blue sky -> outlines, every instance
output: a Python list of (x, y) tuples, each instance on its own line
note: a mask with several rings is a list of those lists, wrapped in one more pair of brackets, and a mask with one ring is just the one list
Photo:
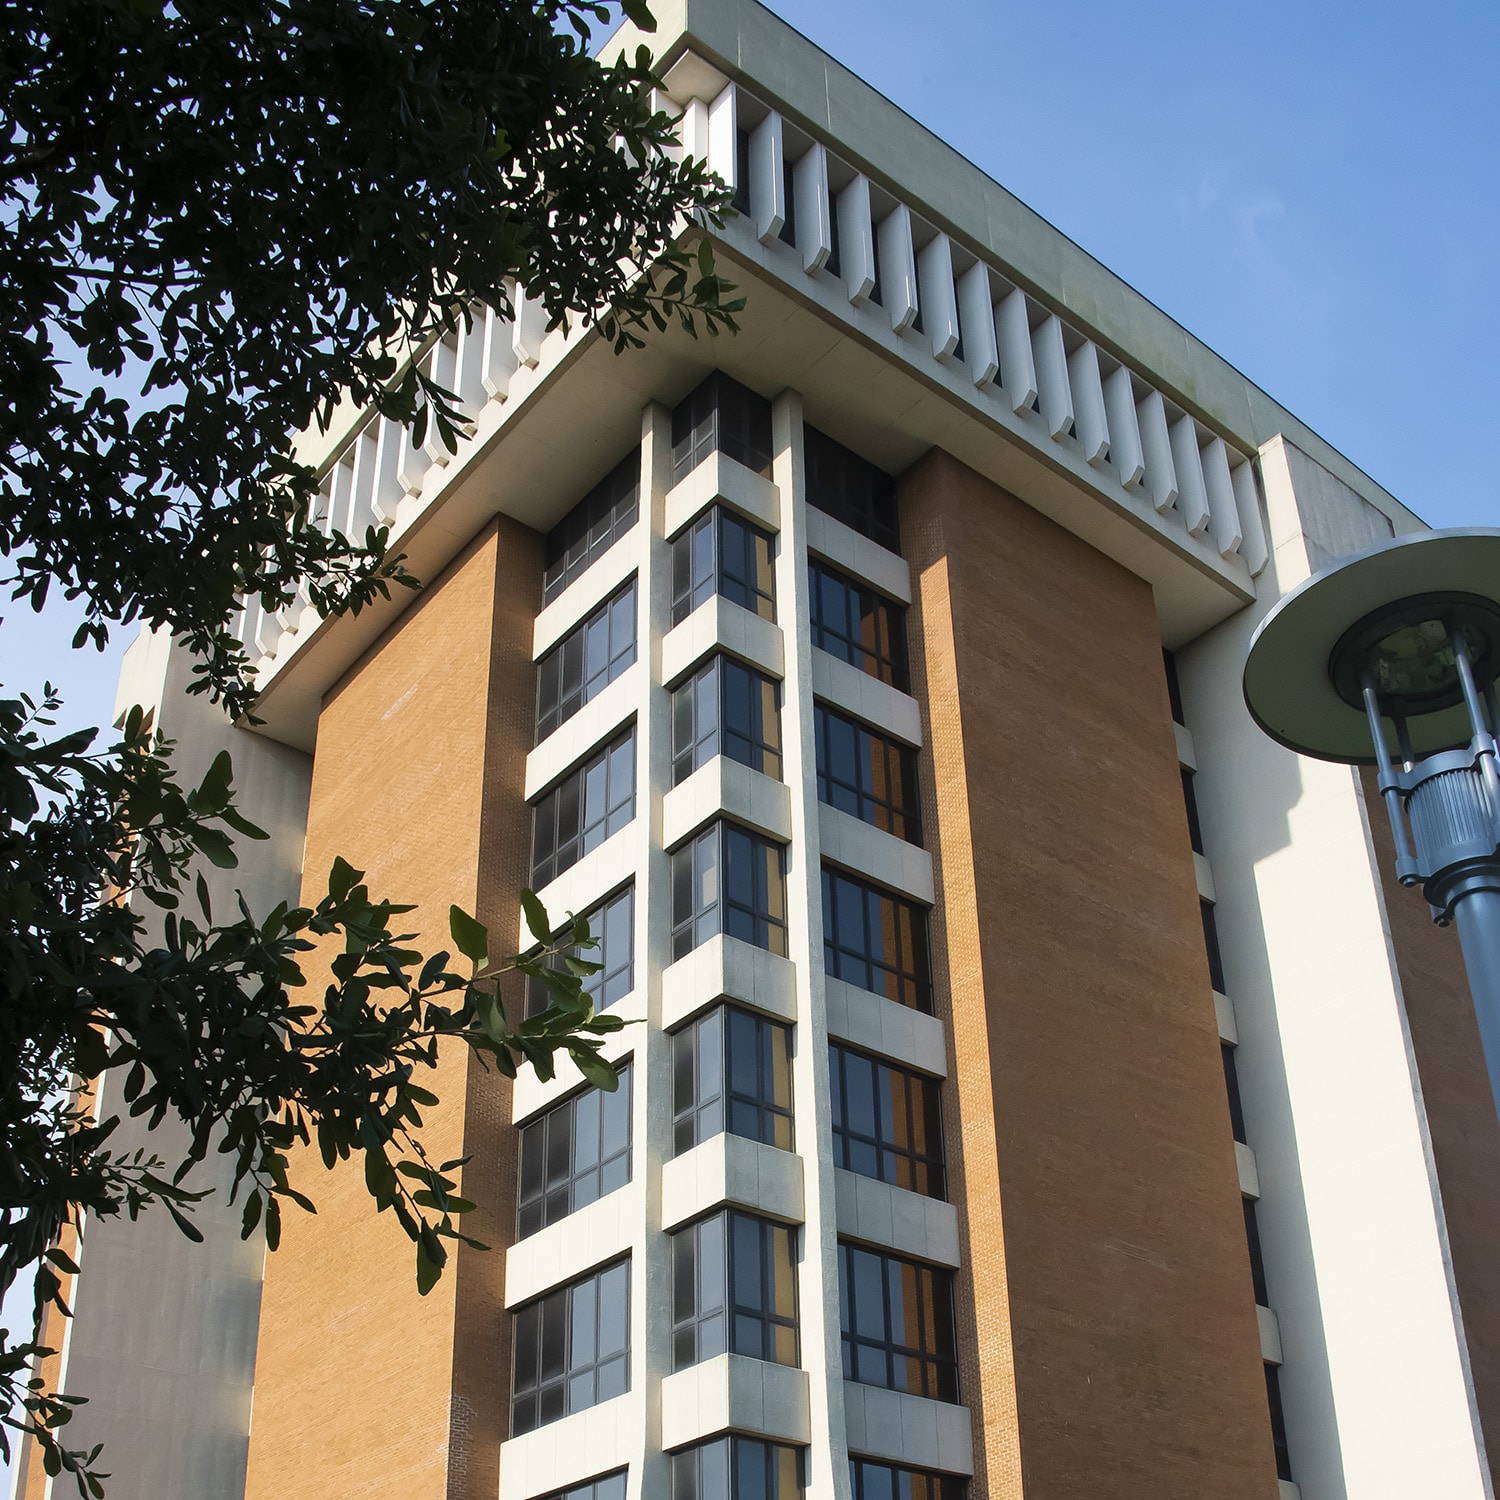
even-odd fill
[[(1222, 354), (1435, 526), (1500, 524), (1500, 482), (1489, 451), (1500, 406), (1500, 196), (1500, 4), (1436, 2), (1420, 8), (1345, 0), (1263, 0), (1258, 6), (1077, 0), (1067, 6), (972, 0), (773, 0), (772, 8), (948, 141)], [(68, 723), (99, 722), (109, 714), (121, 640), (104, 658), (67, 649), (74, 615), (61, 605), (40, 621), (11, 605), (0, 639), (0, 677), (12, 688), (57, 680), (69, 696)]]

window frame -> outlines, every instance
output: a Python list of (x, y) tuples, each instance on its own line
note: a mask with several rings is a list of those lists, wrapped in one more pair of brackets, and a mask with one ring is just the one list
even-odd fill
[[(792, 1098), (792, 1039), (790, 1023), (738, 1006), (724, 1002), (705, 1009), (671, 1034), (673, 1092), (672, 1097), (673, 1157), (721, 1134), (733, 1134), (787, 1151), (795, 1150), (795, 1128)], [(733, 1049), (746, 1050), (745, 1027), (752, 1028), (756, 1079), (753, 1093), (738, 1087), (731, 1055)], [(684, 1072), (691, 1068), (691, 1099), (682, 1097)], [(758, 1128), (754, 1133), (737, 1127), (749, 1114)], [(785, 1102), (777, 1103), (779, 1062)], [(716, 1078), (706, 1077), (710, 1062), (716, 1070)]]
[[(905, 627), (905, 607), (820, 557), (808, 555), (810, 638), (813, 646), (904, 693), (910, 693), (909, 655)], [(824, 618), (830, 590), (840, 590), (839, 620)]]
[[(946, 1201), (946, 1171), (940, 1089), (940, 1080), (830, 1038), (829, 1045), (831, 1129), (835, 1167), (940, 1201)], [(875, 1135), (856, 1130), (848, 1121), (849, 1077), (851, 1062), (874, 1071), (871, 1080), (872, 1111), (876, 1117)], [(858, 1162), (858, 1146), (873, 1154), (876, 1170), (865, 1170)], [(935, 1150), (920, 1150), (916, 1144), (920, 1124), (922, 1137), (930, 1142), (935, 1135)], [(902, 1092), (899, 1107), (891, 1097), (890, 1082), (899, 1082)], [(889, 1112), (891, 1139), (880, 1135)], [(905, 1116), (904, 1122), (895, 1119), (898, 1112)], [(890, 1176), (885, 1170), (890, 1158)]]
[[(636, 662), (638, 654), (638, 578), (634, 574), (536, 661), (535, 745), (543, 743)], [(591, 658), (601, 649), (603, 658), (591, 667)]]
[(677, 484), (716, 451), (765, 478), (770, 476), (774, 454), (771, 403), (720, 370), (714, 370), (677, 405), (671, 414), (671, 484)]
[[(670, 963), (679, 960), (717, 934), (734, 937), (784, 957), (788, 951), (788, 932), (784, 845), (727, 818), (717, 818), (670, 853)], [(736, 852), (747, 867), (753, 888), (749, 905), (731, 892)], [(699, 897), (710, 884), (717, 893), (705, 903)], [(680, 898), (686, 893), (690, 908), (684, 913)], [(704, 857), (710, 849), (714, 854), (711, 868)], [(757, 905), (764, 885), (765, 909)]]
[[(922, 822), (916, 750), (819, 700), (814, 701), (814, 731), (818, 801), (916, 846), (923, 847)], [(846, 734), (852, 737), (852, 764), (846, 772), (835, 767), (835, 751)], [(885, 794), (879, 787), (883, 779)]]
[(670, 626), (677, 626), (713, 597), (721, 597), (774, 624), (776, 618), (775, 575), (776, 535), (725, 505), (716, 503), (705, 508), (672, 537), (670, 544)]
[[(637, 777), (636, 728), (634, 721), (570, 770), (532, 804), (532, 826), (531, 888), (541, 889), (634, 820)], [(561, 835), (570, 806), (577, 827), (565, 838)], [(544, 826), (550, 822), (545, 855), (539, 854)], [(603, 807), (591, 808), (594, 788), (599, 786)], [(628, 796), (613, 783), (622, 779), (628, 787)]]
[[(800, 1325), (795, 1227), (737, 1208), (724, 1207), (673, 1230), (670, 1235), (672, 1256), (672, 1366), (674, 1374), (727, 1352), (793, 1368), (800, 1368)], [(747, 1280), (755, 1282), (752, 1298), (741, 1300)], [(741, 1265), (752, 1241), (754, 1265)], [(778, 1282), (779, 1271), (787, 1277), (784, 1289)], [(754, 1332), (747, 1340), (743, 1331), (747, 1326)]]
[[(633, 1067), (630, 1058), (618, 1064), (619, 1087), (611, 1094), (587, 1085), (529, 1119), (518, 1128), (516, 1239), (522, 1241), (631, 1183), (633, 1175)], [(553, 1136), (566, 1122), (568, 1165), (562, 1177), (552, 1177)], [(579, 1116), (596, 1110), (590, 1136), (580, 1129)], [(624, 1120), (623, 1144), (612, 1140), (609, 1127)], [(533, 1160), (539, 1172), (534, 1188), (528, 1188), (528, 1173)], [(580, 1142), (593, 1151), (593, 1158), (579, 1158)], [(563, 1206), (553, 1212), (558, 1193), (563, 1195)], [(536, 1222), (530, 1222), (528, 1210), (537, 1207)], [(580, 1198), (579, 1190), (592, 1186), (593, 1192)]]
[[(518, 1437), (630, 1391), (631, 1336), (630, 1317), (631, 1262), (628, 1255), (597, 1268), (513, 1310), (512, 1319), (511, 1437)], [(621, 1344), (601, 1353), (603, 1295), (608, 1278), (623, 1270), (619, 1295), (623, 1329)], [(591, 1289), (586, 1313), (591, 1322), (592, 1358), (579, 1359), (576, 1325), (577, 1299), (586, 1288)], [(549, 1331), (544, 1322), (550, 1311), (554, 1321), (561, 1316), (561, 1363), (554, 1374), (547, 1373)], [(521, 1368), (527, 1340), (523, 1321), (534, 1315), (537, 1325), (533, 1335), (535, 1378), (523, 1380)], [(619, 1388), (605, 1388), (604, 1371), (621, 1371)], [(526, 1402), (534, 1402), (533, 1420), (523, 1426), (518, 1417)], [(591, 1398), (575, 1401), (575, 1392), (586, 1394), (578, 1385), (585, 1379), (592, 1380)], [(555, 1395), (560, 1397), (560, 1408), (546, 1415), (543, 1402)]]
[[(844, 1379), (954, 1404), (960, 1403), (953, 1295), (953, 1272), (873, 1247), (839, 1239), (841, 1345)], [(893, 1320), (891, 1271), (914, 1273), (918, 1285), (914, 1296), (901, 1296), (903, 1307), (909, 1303), (917, 1313), (918, 1328), (916, 1343), (897, 1342)], [(874, 1338), (854, 1326), (866, 1315), (867, 1290), (862, 1292), (854, 1258), (864, 1256), (878, 1264), (880, 1308), (870, 1314), (884, 1331)], [(884, 1380), (864, 1378), (876, 1359), (884, 1361)], [(898, 1363), (908, 1373), (905, 1382), (897, 1380)], [(920, 1376), (914, 1389), (910, 1374), (914, 1369)], [(871, 1359), (861, 1359), (861, 1351), (868, 1351)]]
[[(774, 779), (781, 780), (784, 765), (780, 727), (781, 685), (777, 680), (729, 654), (717, 651), (672, 690), (672, 786), (679, 785), (718, 754)], [(748, 725), (742, 733), (730, 725), (731, 708), (741, 709)], [(730, 701), (742, 678), (747, 693), (743, 705)], [(711, 704), (713, 722), (706, 728), (699, 722)]]
[[(825, 974), (926, 1014), (934, 1014), (934, 994), (927, 909), (913, 901), (825, 862), (821, 870)], [(848, 946), (841, 890), (847, 886), (864, 897), (860, 918), (866, 944), (860, 951)], [(875, 954), (869, 942), (872, 933), (889, 931), (898, 948), (893, 960)], [(889, 921), (880, 907), (879, 920), (872, 921), (871, 902), (891, 904)], [(883, 987), (877, 988), (872, 982), (877, 974), (886, 976)]]

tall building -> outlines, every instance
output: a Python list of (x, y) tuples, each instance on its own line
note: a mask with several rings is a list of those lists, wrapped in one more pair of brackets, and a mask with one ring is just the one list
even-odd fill
[(333, 622), (301, 605), (243, 622), (263, 683), (259, 730), (230, 729), (181, 692), (185, 663), (151, 638), (132, 651), (121, 702), (149, 701), (191, 761), (231, 744), (251, 813), (275, 834), (232, 879), (265, 900), (316, 894), (335, 855), (417, 910), (429, 947), (442, 946), (453, 901), (523, 948), (518, 891), (534, 885), (551, 913), (588, 912), (602, 940), (595, 999), (630, 1022), (610, 1043), (623, 1083), (602, 1097), (570, 1070), (509, 1085), (455, 1047), (442, 1055), (428, 1137), (438, 1158), (460, 1157), (485, 1253), (464, 1250), (430, 1297), (416, 1296), (408, 1241), (370, 1206), (359, 1171), (308, 1168), (318, 1216), (293, 1218), (275, 1255), (240, 1245), (229, 1215), (203, 1248), (182, 1248), (170, 1223), (88, 1228), (65, 1360), (69, 1386), (95, 1398), (74, 1428), (108, 1442), (113, 1496), (441, 1500), (980, 1500), (1478, 1500), (1495, 1492), (1487, 1441), (1500, 1431), (1500, 1140), (1455, 943), (1393, 882), (1366, 785), (1347, 768), (1297, 759), (1251, 724), (1238, 685), (1251, 630), (1282, 594), (1336, 558), (1422, 524), (1351, 462), (989, 178), (752, 0), (661, 0), (654, 39), (685, 142), (735, 187), (737, 211), (713, 239), (748, 302), (738, 336), (694, 341), (675, 331), (624, 357), (588, 333), (551, 331), (523, 298), (511, 323), (486, 314), (429, 355), (475, 417), (455, 455), (352, 410), (305, 444), (339, 527), (386, 521), (426, 590)]

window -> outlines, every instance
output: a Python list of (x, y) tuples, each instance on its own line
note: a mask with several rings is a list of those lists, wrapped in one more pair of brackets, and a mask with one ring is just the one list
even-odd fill
[(716, 593), (768, 620), (775, 620), (772, 536), (730, 511), (720, 506), (711, 507), (671, 542), (672, 593), (671, 622), (675, 627)]
[(797, 1448), (741, 1436), (726, 1436), (671, 1454), (671, 1500), (799, 1500), (804, 1492), (803, 1451)]
[(634, 525), (638, 515), (640, 453), (637, 447), (547, 534), (544, 544), (543, 604), (551, 602)]
[(512, 1436), (517, 1436), (627, 1392), (629, 1388), (629, 1262), (624, 1260), (524, 1306), (514, 1314), (514, 1375), (512, 1389)]
[(636, 582), (634, 578), (538, 661), (536, 739), (539, 744), (636, 661)]
[(717, 655), (673, 692), (673, 786), (678, 784), (717, 755), (722, 755), (778, 780), (782, 774), (779, 710), (780, 689), (777, 683), (731, 657)]
[(673, 1370), (680, 1370), (727, 1352), (795, 1367), (799, 1359), (792, 1229), (739, 1211), (723, 1211), (673, 1233)]
[(915, 751), (819, 703), (814, 704), (818, 800), (912, 843), (922, 845)]
[(1192, 849), (1201, 856), (1205, 851), (1194, 788), (1194, 772), (1185, 766), (1180, 768), (1184, 799)]
[(807, 503), (820, 510), (891, 551), (900, 552), (897, 504), (893, 478), (814, 428), (804, 427), (804, 461)]
[(842, 270), (839, 219), (838, 192), (830, 182), (828, 196), (828, 217), (830, 244), (830, 251), (824, 266), (825, 271), (832, 277), (842, 277)]
[(1185, 717), (1179, 679), (1174, 654), (1169, 651), (1163, 650), (1164, 669), (1168, 687), (1170, 708), (1174, 722), (1186, 727)]
[(948, 1402), (958, 1401), (956, 1354), (953, 1324), (951, 1273), (843, 1242), (839, 1246), (840, 1268), (840, 1300), (844, 1378)]
[(1280, 1391), (1278, 1366), (1266, 1364), (1265, 1371), (1276, 1467), (1279, 1479), (1289, 1483), (1293, 1482), (1284, 1410)]
[(538, 888), (566, 870), (633, 819), (635, 808), (635, 740), (633, 727), (568, 775), (534, 805), (533, 826), (532, 885)]
[(679, 1154), (725, 1131), (789, 1151), (793, 1144), (791, 1089), (791, 1030), (789, 1025), (733, 1007), (721, 1006), (708, 1011), (672, 1036), (674, 1154)]
[(1234, 1046), (1221, 1040), (1221, 1051), (1234, 1141), (1248, 1145), (1244, 1118), (1242, 1098), (1238, 1080)]
[(825, 867), (822, 873), (825, 973), (928, 1014), (932, 1013), (932, 988), (925, 913), (920, 907), (848, 875)]
[(961, 1478), (898, 1467), (865, 1459), (850, 1457), (851, 1489), (853, 1500), (965, 1500), (967, 1485)]
[(626, 1500), (628, 1470), (620, 1470), (602, 1477), (546, 1495), (542, 1500)]
[[(600, 965), (598, 971), (582, 978), (582, 989), (591, 999), (596, 1011), (605, 1010), (631, 992), (634, 986), (633, 949), (634, 927), (634, 890), (632, 884), (586, 915), (590, 935), (597, 940), (597, 946), (586, 949), (569, 948), (558, 955), (559, 962), (570, 955)], [(527, 976), (525, 1015), (528, 1020), (540, 1014), (552, 1004), (552, 992), (545, 982), (533, 976)]]
[(672, 415), (673, 468), (672, 483), (678, 482), (715, 451), (768, 478), (772, 461), (772, 426), (771, 403), (717, 370), (676, 407)]
[(831, 1043), (830, 1060), (834, 1165), (903, 1188), (940, 1199), (946, 1195), (939, 1088), (938, 1081)]
[(778, 236), (783, 242), (795, 248), (797, 243), (796, 228), (796, 196), (793, 166), (791, 162), (783, 158), (782, 169), (784, 209), (784, 222)]
[(782, 847), (728, 822), (716, 822), (671, 856), (672, 916), (671, 951), (674, 962), (720, 932), (783, 956), (787, 947), (784, 859)]
[(898, 689), (908, 691), (909, 679), (903, 609), (815, 558), (809, 560), (811, 644)]
[(737, 126), (735, 142), (736, 158), (735, 188), (732, 198), (732, 207), (741, 214), (746, 215), (750, 214), (750, 178), (751, 132), (742, 126)]
[(1269, 1301), (1261, 1240), (1259, 1235), (1256, 1205), (1256, 1200), (1245, 1196), (1242, 1200), (1246, 1233), (1255, 1299), (1258, 1306), (1269, 1306)]
[(1227, 994), (1221, 953), (1217, 932), (1214, 904), (1200, 897), (1200, 908), (1207, 956), (1213, 990), (1221, 994)]
[(628, 1065), (619, 1070), (619, 1086), (612, 1094), (591, 1087), (558, 1104), (520, 1130), (520, 1176), (518, 1198), (518, 1238), (523, 1238), (563, 1218), (628, 1183), (631, 1175), (631, 1099), (632, 1071)]

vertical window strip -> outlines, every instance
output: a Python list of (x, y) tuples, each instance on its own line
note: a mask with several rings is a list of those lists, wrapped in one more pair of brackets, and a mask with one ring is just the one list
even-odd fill
[(532, 886), (537, 889), (562, 873), (633, 819), (635, 810), (635, 734), (633, 726), (547, 792), (533, 806)]
[(634, 577), (537, 662), (536, 742), (544, 740), (632, 665), (637, 658), (636, 582)]
[(518, 1436), (626, 1392), (629, 1388), (629, 1263), (626, 1259), (559, 1289), (517, 1310), (513, 1316), (512, 1436)]
[(930, 1197), (944, 1199), (946, 1190), (939, 1086), (938, 1081), (836, 1044), (830, 1044), (830, 1068), (834, 1165)]
[(815, 703), (815, 736), (818, 800), (920, 847), (922, 840), (916, 757), (914, 750), (820, 703)]
[(517, 1231), (520, 1239), (556, 1222), (630, 1182), (631, 1174), (633, 1069), (628, 1064), (619, 1070), (619, 1086), (612, 1094), (590, 1088), (572, 1096), (521, 1128)]

